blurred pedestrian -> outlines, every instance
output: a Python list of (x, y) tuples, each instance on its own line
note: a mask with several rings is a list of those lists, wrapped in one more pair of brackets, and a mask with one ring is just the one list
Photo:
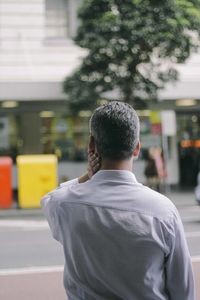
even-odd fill
[(127, 299), (148, 300), (194, 300), (194, 285), (191, 261), (180, 217), (175, 207), (168, 198), (137, 182), (136, 178), (132, 171), (132, 165), (135, 157), (139, 155), (140, 148), (139, 135), (139, 119), (132, 107), (126, 103), (114, 101), (95, 110), (90, 121), (89, 156), (89, 167), (87, 173), (78, 178), (65, 183), (61, 187), (45, 196), (42, 200), (42, 206), (54, 238), (62, 244), (65, 258), (64, 283), (69, 300), (123, 300)]
[(145, 165), (144, 174), (146, 178), (146, 185), (151, 188), (155, 190), (158, 190), (159, 188), (159, 181), (158, 172), (156, 166), (155, 160), (151, 155), (149, 152), (146, 160), (145, 163)]
[(152, 157), (154, 158), (158, 175), (158, 185), (157, 189), (160, 193), (163, 189), (165, 184), (165, 180), (167, 175), (165, 164), (161, 147), (156, 147), (152, 149)]

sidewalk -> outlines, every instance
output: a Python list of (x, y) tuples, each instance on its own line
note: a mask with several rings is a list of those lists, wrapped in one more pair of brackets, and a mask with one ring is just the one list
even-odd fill
[(171, 191), (166, 195), (177, 207), (182, 206), (186, 206), (191, 205), (189, 206), (198, 205), (195, 199), (195, 196), (193, 191)]
[(40, 208), (36, 209), (26, 209), (12, 208), (10, 209), (0, 209), (0, 219), (42, 219), (44, 218), (42, 210)]

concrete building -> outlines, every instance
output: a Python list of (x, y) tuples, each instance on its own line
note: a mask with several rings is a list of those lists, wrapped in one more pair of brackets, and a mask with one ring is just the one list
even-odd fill
[[(62, 158), (59, 167), (59, 177), (71, 177), (76, 176), (85, 168), (86, 162), (75, 164), (69, 160), (84, 161), (84, 148), (87, 142), (87, 122), (89, 115), (88, 111), (80, 112), (80, 118), (72, 119), (68, 114), (66, 107), (65, 96), (62, 90), (62, 83), (65, 77), (73, 71), (80, 63), (85, 51), (74, 45), (72, 38), (75, 34), (78, 25), (77, 14), (77, 9), (82, 0), (0, 0), (0, 155), (11, 155), (15, 161), (16, 154), (39, 153), (56, 153)], [(199, 129), (200, 121), (200, 88), (200, 54), (193, 54), (186, 64), (178, 66), (180, 73), (180, 81), (173, 85), (169, 85), (159, 94), (160, 102), (150, 109), (154, 111), (172, 110), (176, 112), (176, 123), (178, 131), (160, 140), (150, 133), (143, 133), (144, 148), (152, 147), (154, 143), (163, 146), (163, 141), (167, 148), (168, 174), (168, 183), (173, 184), (189, 182), (193, 186), (195, 178), (200, 155), (199, 150), (200, 133)], [(145, 162), (141, 159), (134, 165), (139, 178), (144, 181), (143, 171)], [(144, 129), (151, 115), (151, 111), (139, 111)], [(14, 171), (14, 186), (17, 187), (16, 171)], [(189, 173), (188, 165), (192, 171)]]

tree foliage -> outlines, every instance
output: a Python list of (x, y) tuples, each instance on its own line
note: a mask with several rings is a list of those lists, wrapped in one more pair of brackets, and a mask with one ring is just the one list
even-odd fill
[(155, 98), (157, 94), (158, 89), (162, 88), (166, 82), (176, 80), (177, 78), (177, 72), (174, 66), (177, 63), (182, 63), (190, 56), (191, 52), (196, 50), (199, 43), (200, 25), (200, 0), (193, 0), (189, 1), (185, 0), (109, 0), (84, 0), (79, 12), (80, 25), (75, 40), (76, 44), (88, 50), (87, 54), (79, 68), (69, 77), (64, 81), (64, 90), (68, 96), (71, 107), (75, 109), (93, 107), (104, 92), (116, 90), (124, 101), (129, 103), (133, 103), (135, 99)]

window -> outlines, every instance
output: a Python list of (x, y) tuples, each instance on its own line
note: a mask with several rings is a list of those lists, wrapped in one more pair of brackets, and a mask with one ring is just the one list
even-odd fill
[(46, 37), (50, 39), (62, 39), (67, 37), (68, 33), (68, 1), (66, 0), (46, 0)]
[(42, 119), (42, 126), (41, 130), (42, 134), (42, 139), (41, 139), (43, 151), (44, 154), (48, 154), (53, 153), (57, 155), (60, 161), (83, 161), (87, 159), (87, 148), (89, 132), (88, 124), (89, 122), (89, 117), (85, 116), (81, 117), (77, 117), (65, 116), (58, 113), (52, 116), (41, 112), (40, 115)]

